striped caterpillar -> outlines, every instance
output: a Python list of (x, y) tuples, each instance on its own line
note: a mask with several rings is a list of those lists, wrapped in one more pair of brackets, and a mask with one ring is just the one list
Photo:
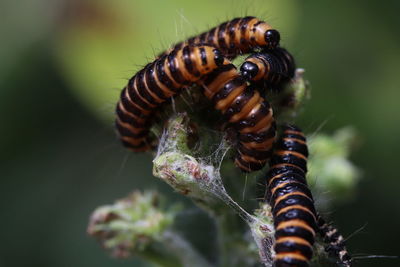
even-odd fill
[(307, 171), (306, 162), (308, 155), (308, 151), (305, 137), (299, 128), (291, 125), (286, 125), (283, 130), (283, 134), (277, 143), (272, 157), (270, 163), (270, 169), (267, 175), (267, 199), (271, 206), (274, 219), (275, 233), (275, 244), (274, 249), (276, 254), (274, 258), (274, 266), (278, 267), (283, 266), (308, 266), (308, 263), (312, 256), (312, 248), (315, 238), (315, 234), (317, 231), (327, 244), (326, 249), (330, 256), (336, 257), (339, 264), (347, 267), (351, 266), (351, 258), (346, 249), (344, 239), (335, 227), (328, 225), (322, 217), (316, 212), (313, 201), (312, 195), (307, 186), (305, 175)]
[(287, 124), (283, 129), (283, 133), (276, 145), (274, 152), (270, 161), (270, 169), (267, 175), (267, 200), (271, 205), (275, 229), (274, 262), (274, 266), (278, 267), (289, 266), (307, 266), (312, 256), (313, 252), (312, 247), (314, 243), (315, 233), (317, 228), (316, 213), (313, 199), (305, 178), (308, 152), (305, 137), (299, 128)]
[(205, 74), (209, 73), (223, 65), (225, 59), (218, 50), (210, 46), (200, 46), (196, 47), (186, 46), (180, 49), (174, 50), (158, 59), (147, 65), (129, 80), (128, 84), (122, 91), (116, 110), (117, 117), (115, 123), (122, 143), (128, 148), (134, 151), (146, 151), (152, 148), (152, 141), (149, 136), (149, 131), (156, 108), (166, 101), (170, 98), (177, 95), (183, 87), (195, 82), (202, 78)]
[(245, 80), (238, 72), (236, 68), (232, 63), (219, 68), (205, 78), (202, 84), (204, 91), (206, 97), (212, 101), (216, 109), (220, 111), (223, 115), (224, 120), (228, 121), (228, 126), (234, 129), (237, 133), (238, 144), (237, 147), (237, 154), (235, 158), (235, 163), (243, 172), (249, 172), (261, 169), (269, 158), (271, 154), (273, 143), (275, 138), (276, 128), (272, 109), (267, 101), (262, 97), (258, 91), (246, 84)]

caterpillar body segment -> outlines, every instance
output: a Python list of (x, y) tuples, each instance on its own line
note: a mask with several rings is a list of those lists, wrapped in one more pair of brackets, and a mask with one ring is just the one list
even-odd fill
[(274, 262), (274, 266), (278, 267), (289, 266), (308, 266), (313, 253), (312, 249), (314, 242), (317, 229), (317, 217), (312, 194), (308, 188), (305, 176), (307, 169), (306, 163), (308, 155), (308, 151), (305, 137), (298, 127), (289, 125), (284, 126), (282, 137), (277, 142), (270, 163), (270, 169), (267, 175), (267, 194), (266, 199), (271, 205), (275, 231), (275, 242), (274, 249), (275, 253)]
[(122, 90), (120, 98), (117, 104), (116, 111), (117, 118), (115, 122), (117, 131), (124, 146), (131, 150), (139, 152), (152, 149), (152, 141), (149, 136), (149, 131), (155, 112), (160, 105), (172, 97), (178, 95), (182, 88), (198, 81), (207, 74), (225, 64), (226, 60), (218, 49), (210, 46), (185, 46), (179, 49), (173, 50), (168, 54), (163, 56), (148, 64), (128, 81), (128, 85)]
[(249, 17), (236, 18), (221, 24), (220, 25), (198, 35), (192, 37), (185, 41), (179, 43), (169, 50), (168, 50), (159, 56), (169, 53), (170, 50), (179, 49), (187, 45), (192, 45), (205, 44), (213, 46), (217, 48), (228, 58), (232, 59), (238, 55), (247, 53), (259, 48), (273, 49), (278, 46), (280, 39), (280, 35), (278, 31), (272, 28), (269, 24), (255, 17), (247, 16)]

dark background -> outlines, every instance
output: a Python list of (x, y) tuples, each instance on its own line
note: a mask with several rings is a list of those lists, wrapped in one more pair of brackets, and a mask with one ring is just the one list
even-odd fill
[[(293, 52), (299, 65), (306, 69), (306, 76), (312, 86), (312, 97), (298, 122), (311, 132), (327, 120), (323, 130), (329, 133), (342, 126), (354, 125), (360, 134), (361, 147), (352, 154), (352, 161), (361, 168), (363, 175), (351, 199), (332, 208), (333, 218), (344, 234), (348, 235), (367, 223), (364, 229), (348, 241), (349, 250), (354, 253), (399, 255), (400, 217), (399, 179), (398, 174), (400, 122), (399, 117), (400, 79), (398, 63), (400, 59), (399, 1), (337, 1), (329, 3), (322, 1), (224, 1), (112, 1), (22, 0), (1, 3), (0, 100), (0, 168), (1, 172), (0, 189), (0, 266), (141, 266), (141, 261), (124, 261), (111, 259), (85, 232), (88, 216), (95, 207), (126, 195), (135, 188), (160, 190), (174, 200), (183, 199), (151, 175), (151, 155), (130, 154), (121, 148), (114, 135), (112, 121), (114, 104), (127, 79), (151, 58), (174, 42), (236, 16), (255, 15), (268, 21), (281, 31), (283, 45)], [(397, 266), (399, 260), (372, 259), (359, 262), (358, 266)], [(199, 232), (208, 232), (206, 224)]]

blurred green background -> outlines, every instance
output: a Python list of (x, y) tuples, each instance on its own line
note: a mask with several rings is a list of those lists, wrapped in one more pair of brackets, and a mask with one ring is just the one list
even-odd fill
[[(21, 0), (1, 2), (0, 97), (0, 165), (1, 169), (0, 192), (1, 217), (0, 224), (0, 266), (146, 266), (137, 259), (126, 261), (110, 259), (93, 240), (86, 235), (87, 218), (94, 208), (124, 196), (135, 188), (160, 190), (174, 200), (184, 200), (151, 175), (151, 155), (129, 154), (123, 149), (115, 138), (112, 121), (114, 105), (121, 89), (133, 74), (157, 54), (173, 43), (236, 16), (253, 15), (265, 19), (282, 32), (282, 45), (294, 53), (299, 66), (306, 68), (306, 77), (312, 84), (312, 97), (298, 121), (302, 128), (311, 133), (324, 123), (323, 131), (329, 132), (346, 125), (353, 125), (359, 130), (361, 146), (353, 153), (352, 160), (363, 170), (363, 176), (351, 199), (337, 205), (330, 210), (336, 223), (346, 236), (366, 224), (365, 228), (347, 242), (351, 253), (399, 255), (400, 209), (398, 163), (400, 124), (399, 116), (400, 80), (400, 22), (399, 18), (400, 2), (396, 1), (265, 1), (195, 1), (171, 0), (167, 1), (121, 0), (108, 1), (54, 0)], [(400, 261), (385, 259), (361, 260), (357, 266), (397, 266)], [(194, 237), (199, 247), (206, 248), (210, 225), (205, 219), (202, 228), (197, 228), (197, 232), (206, 234)], [(190, 224), (200, 213), (193, 207), (185, 224)]]

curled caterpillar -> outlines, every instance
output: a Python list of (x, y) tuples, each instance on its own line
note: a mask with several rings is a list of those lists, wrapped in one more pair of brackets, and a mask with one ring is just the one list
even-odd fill
[(274, 262), (274, 266), (278, 267), (287, 266), (307, 266), (313, 254), (312, 248), (314, 241), (317, 227), (316, 222), (316, 213), (313, 199), (305, 178), (308, 153), (305, 136), (296, 126), (286, 125), (283, 129), (283, 133), (281, 137), (277, 142), (274, 152), (270, 161), (270, 169), (267, 175), (267, 200), (271, 206), (275, 229)]
[(318, 230), (319, 233), (324, 240), (324, 242), (328, 244), (325, 249), (329, 254), (329, 255), (338, 259), (338, 263), (346, 267), (350, 267), (352, 261), (351, 257), (347, 251), (345, 244), (345, 241), (343, 237), (335, 227), (326, 223), (324, 219), (318, 214), (317, 218)]
[[(259, 48), (263, 48), (272, 49), (278, 46), (280, 39), (280, 35), (278, 31), (272, 28), (269, 24), (254, 17), (248, 16), (249, 17), (236, 18), (218, 25), (220, 26), (215, 27), (208, 31), (192, 37), (185, 41), (178, 43), (171, 50), (183, 48), (183, 46), (190, 45), (207, 44), (219, 49), (227, 58), (233, 58), (240, 54), (244, 54)], [(161, 56), (167, 54), (170, 50), (161, 54)]]
[(119, 102), (117, 104), (116, 111), (117, 117), (115, 122), (118, 133), (123, 144), (128, 148), (134, 151), (145, 151), (152, 148), (152, 141), (149, 136), (149, 131), (155, 111), (161, 104), (170, 98), (180, 93), (181, 89), (197, 81), (206, 75), (224, 64), (224, 58), (220, 51), (210, 46), (185, 46), (179, 49), (176, 49), (147, 65), (129, 80), (128, 85), (122, 90)]
[(276, 127), (272, 109), (269, 104), (260, 94), (257, 90), (247, 85), (245, 79), (242, 77), (233, 64), (226, 64), (216, 70), (205, 78), (202, 83), (204, 90), (205, 96), (212, 101), (216, 109), (220, 111), (229, 127), (234, 129), (237, 133), (237, 154), (235, 158), (235, 163), (243, 172), (249, 172), (261, 169), (265, 165), (271, 154), (273, 144), (275, 139)]
[(285, 49), (278, 46), (276, 49), (270, 50), (265, 50), (258, 53), (255, 53), (246, 58), (244, 63), (241, 65), (240, 70), (243, 76), (248, 80), (258, 84), (262, 84), (262, 87), (272, 89), (279, 91), (285, 83), (289, 81), (294, 77), (296, 68), (293, 56)]

